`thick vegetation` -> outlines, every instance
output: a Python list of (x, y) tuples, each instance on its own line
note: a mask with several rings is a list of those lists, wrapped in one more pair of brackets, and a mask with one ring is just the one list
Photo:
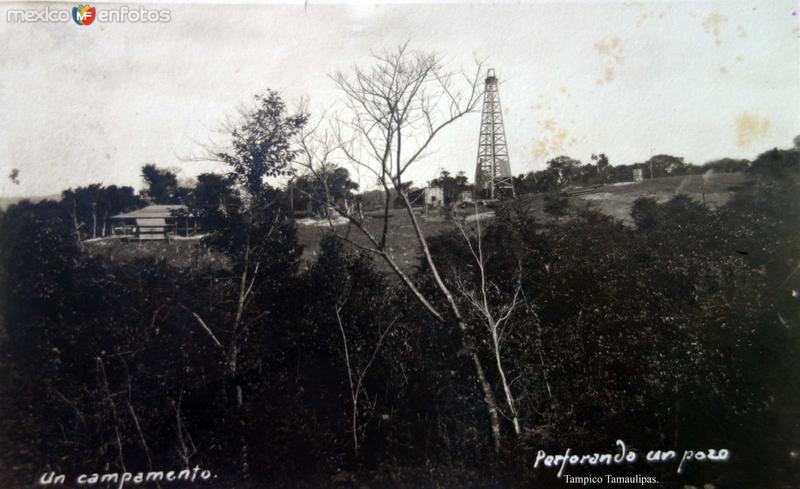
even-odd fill
[[(690, 482), (728, 487), (797, 487), (800, 316), (798, 259), (800, 255), (800, 154), (797, 149), (767, 151), (746, 167), (754, 177), (726, 206), (713, 210), (680, 196), (662, 205), (642, 198), (633, 207), (634, 229), (591, 211), (538, 226), (524, 208), (507, 205), (487, 229), (459, 228), (429, 241), (441, 275), (464, 314), (467, 331), (462, 337), (432, 318), (402, 285), (377, 272), (369, 256), (354, 252), (335, 237), (324, 237), (317, 260), (305, 270), (299, 267), (300, 251), (284, 193), (263, 183), (265, 177), (282, 172), (295, 155), (285, 143), (305, 120), (288, 114), (275, 93), (259, 99), (258, 115), (239, 128), (233, 153), (221, 155), (233, 168), (228, 178), (203, 177), (196, 190), (182, 197), (215, 230), (206, 243), (225, 258), (225, 266), (176, 267), (156, 257), (116, 263), (85, 251), (80, 241), (97, 234), (91, 215), (135, 207), (138, 198), (125, 189), (112, 189), (107, 207), (81, 205), (85, 191), (69, 191), (61, 202), (19, 203), (0, 215), (0, 309), (2, 316), (0, 473), (4, 484), (32, 484), (41, 473), (131, 472), (200, 466), (217, 474), (219, 487), (245, 487), (244, 478), (273, 487), (320, 487), (364, 481), (374, 485), (516, 487), (538, 481), (540, 487), (559, 486), (553, 472), (532, 469), (537, 450), (608, 450), (618, 438), (642, 450), (728, 448), (733, 456), (727, 465), (693, 465), (679, 477), (672, 466), (637, 466), (636, 473), (651, 473), (670, 488)], [(479, 352), (501, 414), (502, 450), (495, 454), (484, 402), (467, 350)], [(177, 191), (169, 178), (147, 192), (149, 198), (172, 203)], [(423, 261), (412, 279), (422, 291), (435, 287)], [(251, 141), (265, 127), (275, 129), (263, 148)], [(164, 176), (148, 168), (151, 184)]]

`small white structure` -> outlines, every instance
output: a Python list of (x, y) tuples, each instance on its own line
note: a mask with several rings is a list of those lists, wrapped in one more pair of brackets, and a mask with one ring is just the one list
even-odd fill
[(644, 172), (643, 168), (634, 168), (633, 171), (633, 178), (635, 182), (642, 182), (644, 179)]
[(460, 193), (458, 198), (459, 202), (468, 203), (472, 203), (473, 201), (473, 192), (471, 191), (464, 191)]
[(426, 207), (438, 207), (443, 205), (444, 203), (443, 189), (440, 187), (426, 187), (424, 191), (424, 203)]

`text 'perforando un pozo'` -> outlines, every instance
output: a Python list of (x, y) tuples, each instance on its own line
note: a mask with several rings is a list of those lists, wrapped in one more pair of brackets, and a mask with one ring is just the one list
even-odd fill
[[(538, 450), (534, 466), (534, 470), (542, 467), (558, 469), (558, 478), (562, 477), (567, 467), (578, 467), (607, 466), (628, 464), (629, 465), (635, 464), (640, 457), (636, 451), (628, 448), (623, 440), (616, 440), (616, 451), (605, 453), (575, 454), (569, 448), (562, 454), (549, 454), (544, 450)], [(716, 463), (725, 462), (730, 459), (730, 450), (724, 449), (684, 450), (681, 456), (674, 450), (651, 450), (646, 453), (645, 460), (650, 463), (664, 463), (680, 459), (677, 468), (677, 473), (681, 474), (690, 462), (709, 462)]]

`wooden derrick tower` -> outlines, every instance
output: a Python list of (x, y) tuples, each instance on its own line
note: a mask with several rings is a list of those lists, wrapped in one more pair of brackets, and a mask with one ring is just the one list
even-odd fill
[(485, 87), (479, 141), (475, 182), (475, 198), (480, 199), (494, 199), (514, 197), (514, 190), (504, 129), (498, 89), (498, 81), (493, 68), (489, 69), (485, 81)]

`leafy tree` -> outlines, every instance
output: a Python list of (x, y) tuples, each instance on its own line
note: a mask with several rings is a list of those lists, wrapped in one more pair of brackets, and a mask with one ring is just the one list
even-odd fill
[(590, 173), (588, 169), (590, 165), (581, 165), (580, 161), (567, 156), (559, 156), (547, 161), (547, 167), (543, 170), (532, 172), (519, 176), (514, 179), (515, 188), (519, 194), (530, 193), (543, 193), (552, 192), (570, 185), (574, 183), (581, 183), (586, 181), (590, 178)]
[(405, 207), (403, 194), (405, 194), (410, 203), (414, 205), (419, 205), (423, 196), (423, 189), (418, 188), (413, 186), (413, 181), (410, 180), (399, 185), (397, 190), (388, 193), (388, 195), (394, 196), (393, 205), (395, 209), (401, 209)]
[(699, 168), (700, 171), (714, 170), (720, 172), (738, 172), (747, 171), (751, 161), (744, 159), (723, 158), (718, 160), (709, 161)]
[[(385, 196), (383, 190), (371, 190), (357, 194), (362, 204), (363, 210), (376, 210), (382, 208), (384, 205), (384, 200)], [(394, 199), (390, 197), (390, 202), (394, 202)]]
[(679, 157), (675, 157), (670, 155), (660, 154), (652, 157), (640, 165), (644, 169), (646, 174), (649, 174), (650, 178), (662, 177), (672, 175), (680, 175), (685, 173), (686, 165), (683, 158)]
[(538, 186), (538, 172), (530, 172), (513, 177), (513, 183), (515, 191), (518, 195), (522, 195), (532, 193), (536, 193)]
[(97, 202), (95, 207), (95, 211), (101, 224), (100, 236), (106, 236), (109, 230), (108, 225), (108, 219), (113, 215), (134, 210), (143, 206), (144, 202), (142, 198), (137, 195), (132, 187), (111, 185), (100, 189)]
[(597, 154), (599, 155), (592, 154), (591, 159), (597, 162), (595, 170), (598, 177), (600, 183), (606, 183), (608, 176), (608, 172), (610, 165), (608, 158), (604, 153)]
[(203, 173), (197, 177), (197, 183), (188, 195), (186, 201), (189, 212), (196, 216), (200, 216), (203, 221), (203, 225), (208, 229), (216, 229), (222, 226), (224, 221), (230, 210), (240, 206), (237, 193), (233, 187), (233, 182), (230, 176), (211, 173)]
[(439, 177), (431, 180), (430, 185), (442, 188), (443, 192), (445, 206), (457, 201), (459, 195), (463, 192), (470, 190), (467, 176), (461, 171), (454, 176), (452, 176), (447, 170), (442, 170)]
[(102, 188), (102, 184), (94, 184), (87, 187), (65, 190), (62, 194), (62, 199), (66, 207), (66, 211), (71, 218), (73, 224), (74, 232), (78, 242), (84, 239), (84, 232), (87, 237), (96, 237), (97, 229), (97, 203)]
[(750, 173), (761, 176), (778, 179), (785, 178), (795, 178), (800, 171), (800, 149), (781, 150), (776, 148), (760, 155), (753, 161), (750, 167)]
[(242, 123), (232, 131), (233, 140), (231, 152), (219, 152), (216, 156), (223, 162), (230, 166), (232, 176), (250, 196), (257, 198), (262, 192), (267, 178), (286, 174), (287, 167), (295, 158), (297, 150), (292, 148), (292, 138), (296, 136), (308, 120), (305, 114), (287, 115), (285, 104), (277, 93), (272, 90), (255, 96), (255, 107), (245, 114)]
[(358, 190), (358, 184), (350, 180), (349, 171), (345, 168), (330, 165), (318, 170), (315, 175), (307, 174), (296, 178), (291, 184), (293, 188), (295, 205), (306, 208), (310, 214), (315, 214), (323, 216), (327, 215), (327, 207), (326, 202), (331, 201), (338, 205), (349, 206), (355, 199), (354, 191)]
[(118, 187), (114, 185), (105, 187), (100, 184), (93, 184), (86, 187), (80, 187), (62, 192), (62, 204), (64, 208), (64, 213), (70, 217), (75, 235), (79, 241), (84, 239), (107, 235), (109, 230), (108, 224), (108, 218), (116, 214), (129, 211), (143, 206), (144, 202), (134, 191), (132, 187)]
[(174, 204), (178, 203), (178, 188), (177, 175), (169, 170), (157, 168), (155, 164), (147, 164), (142, 167), (142, 177), (145, 183), (145, 188), (142, 193), (152, 204)]
[(554, 182), (559, 186), (562, 187), (570, 185), (579, 172), (579, 168), (581, 165), (580, 161), (574, 159), (567, 156), (558, 156), (547, 162), (547, 169), (550, 174), (552, 174)]

